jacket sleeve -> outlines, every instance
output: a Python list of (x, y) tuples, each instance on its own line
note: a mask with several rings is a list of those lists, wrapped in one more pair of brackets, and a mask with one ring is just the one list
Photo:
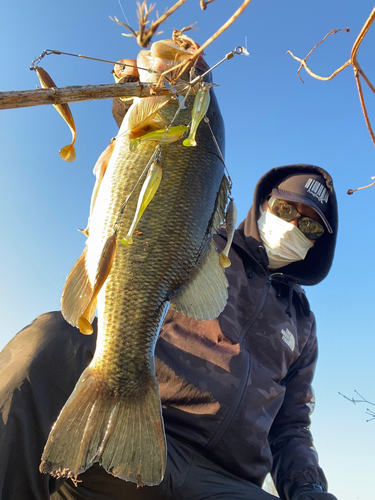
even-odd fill
[(322, 470), (318, 464), (318, 457), (313, 445), (313, 438), (309, 429), (311, 423), (310, 418), (314, 405), (314, 393), (311, 385), (314, 374), (317, 357), (317, 343), (315, 321), (314, 321), (310, 335), (299, 357), (292, 365), (284, 381), (286, 388), (285, 398), (270, 430), (269, 441), (273, 456), (273, 464), (272, 473), (273, 479), (280, 496), (284, 500), (289, 500), (296, 488), (307, 483), (315, 483), (321, 485), (326, 492), (327, 486), (326, 479)]
[(0, 354), (0, 459), (0, 498), (10, 500), (49, 500), (51, 494), (60, 487), (64, 479), (57, 480), (48, 475), (39, 473), (39, 466), (42, 452), (51, 428), (65, 402), (72, 391), (78, 378), (93, 356), (96, 335), (88, 336), (81, 335), (77, 329), (72, 327), (65, 322), (60, 312), (43, 314), (12, 339)]

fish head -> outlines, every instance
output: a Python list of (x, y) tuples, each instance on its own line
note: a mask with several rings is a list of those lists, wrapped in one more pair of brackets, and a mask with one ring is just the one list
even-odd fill
[[(167, 75), (171, 81), (177, 74), (179, 79), (188, 81), (191, 67), (194, 65), (196, 58), (194, 56), (200, 46), (194, 42), (189, 38), (184, 36), (174, 40), (170, 39), (160, 40), (153, 43), (150, 50), (141, 50), (138, 55), (137, 60), (138, 69), (141, 82), (155, 83), (159, 81), (161, 74), (166, 71), (171, 70), (171, 73)], [(195, 65), (195, 74), (203, 73), (208, 67), (200, 54)], [(192, 61), (182, 74), (178, 75), (180, 68), (173, 70), (175, 66), (181, 63)]]

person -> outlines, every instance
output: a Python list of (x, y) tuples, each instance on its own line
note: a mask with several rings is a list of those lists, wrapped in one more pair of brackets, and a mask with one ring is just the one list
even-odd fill
[[(155, 358), (167, 440), (168, 454), (165, 477), (160, 485), (141, 488), (110, 475), (96, 464), (73, 480), (57, 479), (39, 472), (40, 457), (52, 426), (81, 373), (89, 363), (95, 350), (96, 322), (93, 335), (87, 337), (65, 322), (60, 312), (44, 313), (12, 339), (0, 354), (0, 404), (2, 415), (0, 430), (0, 491), (2, 500), (89, 499), (159, 500), (163, 499), (198, 500), (264, 500), (276, 498), (260, 488), (267, 474), (271, 472), (280, 497), (284, 500), (337, 500), (327, 489), (327, 481), (319, 465), (309, 426), (314, 403), (314, 394), (311, 386), (317, 357), (315, 319), (301, 285), (316, 285), (326, 277), (332, 265), (338, 226), (336, 198), (331, 177), (321, 168), (310, 165), (292, 165), (272, 169), (257, 183), (251, 210), (236, 231), (229, 257), (232, 265), (227, 269), (229, 298), (225, 309), (217, 319), (199, 322), (169, 310), (156, 345)], [(226, 245), (226, 231), (222, 228), (214, 238), (219, 251)]]

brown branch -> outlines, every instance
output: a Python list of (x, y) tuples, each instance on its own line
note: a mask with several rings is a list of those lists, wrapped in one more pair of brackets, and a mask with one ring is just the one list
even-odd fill
[(177, 69), (181, 68), (177, 76), (177, 78), (181, 75), (194, 60), (216, 39), (239, 17), (251, 1), (252, 0), (245, 0), (241, 6), (237, 10), (226, 22), (222, 27), (211, 36), (194, 54), (189, 60), (180, 63), (170, 69), (161, 74), (161, 77), (165, 76), (168, 73)]
[(207, 6), (208, 5), (216, 0), (200, 0), (200, 6), (202, 10), (206, 10)]
[(363, 114), (365, 119), (366, 125), (370, 134), (371, 139), (375, 147), (375, 137), (370, 121), (364, 99), (363, 92), (358, 69), (354, 66), (354, 75), (357, 86), (360, 102)]
[(0, 92), (0, 109), (10, 109), (52, 104), (52, 105), (75, 102), (103, 99), (107, 99), (115, 97), (148, 97), (152, 95), (170, 95), (170, 91), (164, 87), (157, 89), (151, 84), (137, 83), (117, 83), (97, 85), (73, 86), (59, 88), (13, 91), (5, 92)]
[(335, 77), (335, 76), (349, 65), (350, 65), (350, 61), (348, 61), (328, 77), (322, 77), (318, 75), (311, 71), (306, 62), (308, 58), (315, 50), (315, 49), (327, 39), (327, 37), (337, 33), (337, 32), (344, 31), (348, 32), (350, 31), (349, 27), (344, 29), (332, 30), (319, 42), (313, 47), (304, 59), (301, 59), (294, 55), (291, 51), (287, 51), (287, 54), (289, 54), (296, 60), (300, 62), (300, 66), (297, 73), (301, 81), (303, 81), (300, 75), (300, 70), (304, 67), (308, 74), (314, 78), (319, 80), (326, 81), (330, 80)]
[(369, 17), (366, 21), (353, 46), (351, 54), (351, 59), (354, 65), (357, 61), (357, 54), (359, 47), (367, 33), (373, 22), (375, 18), (375, 6)]
[(133, 30), (130, 26), (119, 21), (116, 16), (115, 18), (109, 17), (118, 24), (130, 30), (132, 34), (122, 34), (125, 36), (131, 36), (136, 38), (138, 43), (142, 47), (149, 47), (152, 38), (160, 25), (178, 9), (181, 5), (188, 0), (179, 0), (168, 10), (160, 17), (157, 16), (157, 19), (151, 23), (151, 27), (147, 28), (149, 15), (157, 4), (151, 4), (147, 7), (147, 1), (143, 0), (142, 5), (137, 1), (138, 9), (138, 18), (139, 30), (137, 31)]
[[(361, 187), (354, 189), (349, 189), (347, 192), (348, 195), (352, 195), (354, 192), (365, 189), (371, 187), (375, 185), (375, 182), (372, 183), (366, 186)], [(372, 177), (373, 180), (375, 177)]]
[[(366, 106), (363, 94), (362, 86), (360, 80), (361, 75), (374, 94), (375, 94), (375, 88), (361, 68), (357, 59), (357, 54), (360, 46), (375, 19), (375, 8), (374, 8), (361, 30), (353, 45), (350, 59), (338, 69), (328, 77), (322, 77), (311, 71), (307, 64), (306, 60), (319, 45), (329, 36), (343, 30), (343, 29), (335, 30), (333, 30), (329, 33), (317, 44), (315, 46), (303, 60), (297, 57), (290, 51), (286, 52), (301, 63), (297, 73), (302, 82), (303, 81), (299, 73), (303, 66), (307, 72), (314, 78), (319, 80), (326, 81), (333, 79), (334, 77), (349, 65), (353, 65), (354, 75), (357, 86), (360, 102), (366, 125), (372, 141), (375, 147), (375, 136), (371, 125)], [(355, 190), (348, 190), (348, 194), (352, 194)], [(350, 28), (344, 29), (344, 30), (348, 32)]]

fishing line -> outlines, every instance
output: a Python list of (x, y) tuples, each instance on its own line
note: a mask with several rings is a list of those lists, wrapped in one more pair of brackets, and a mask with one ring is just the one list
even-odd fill
[(209, 119), (206, 115), (204, 118), (205, 123), (208, 125), (208, 126), (212, 136), (214, 142), (219, 154), (220, 158), (223, 163), (225, 169), (227, 173), (229, 184), (229, 191), (231, 192), (232, 185), (232, 181), (227, 167), (223, 156), (218, 143), (212, 129), (210, 125)]
[(132, 65), (119, 62), (86, 56), (79, 54), (68, 53), (60, 51), (50, 49), (46, 49), (39, 57), (33, 60), (30, 69), (34, 69), (43, 58), (48, 55), (64, 55), (81, 58), (90, 60), (100, 62), (108, 63), (112, 65), (119, 65), (123, 67), (123, 68), (128, 67), (140, 69), (146, 71), (150, 73), (158, 73), (157, 71), (147, 68), (143, 68), (136, 65)]
[(130, 25), (129, 20), (128, 22), (127, 16), (126, 16), (120, 0), (118, 0), (119, 5), (123, 14), (127, 24)]
[[(114, 224), (113, 229), (114, 227), (114, 232), (117, 232), (116, 226), (117, 226), (127, 204), (140, 182), (147, 172), (154, 160), (156, 160), (160, 161), (161, 150), (161, 146), (157, 145), (154, 151), (144, 169), (138, 179), (132, 190), (125, 200), (122, 204), (117, 218)], [(121, 220), (120, 224), (120, 228), (121, 228), (122, 222)]]

